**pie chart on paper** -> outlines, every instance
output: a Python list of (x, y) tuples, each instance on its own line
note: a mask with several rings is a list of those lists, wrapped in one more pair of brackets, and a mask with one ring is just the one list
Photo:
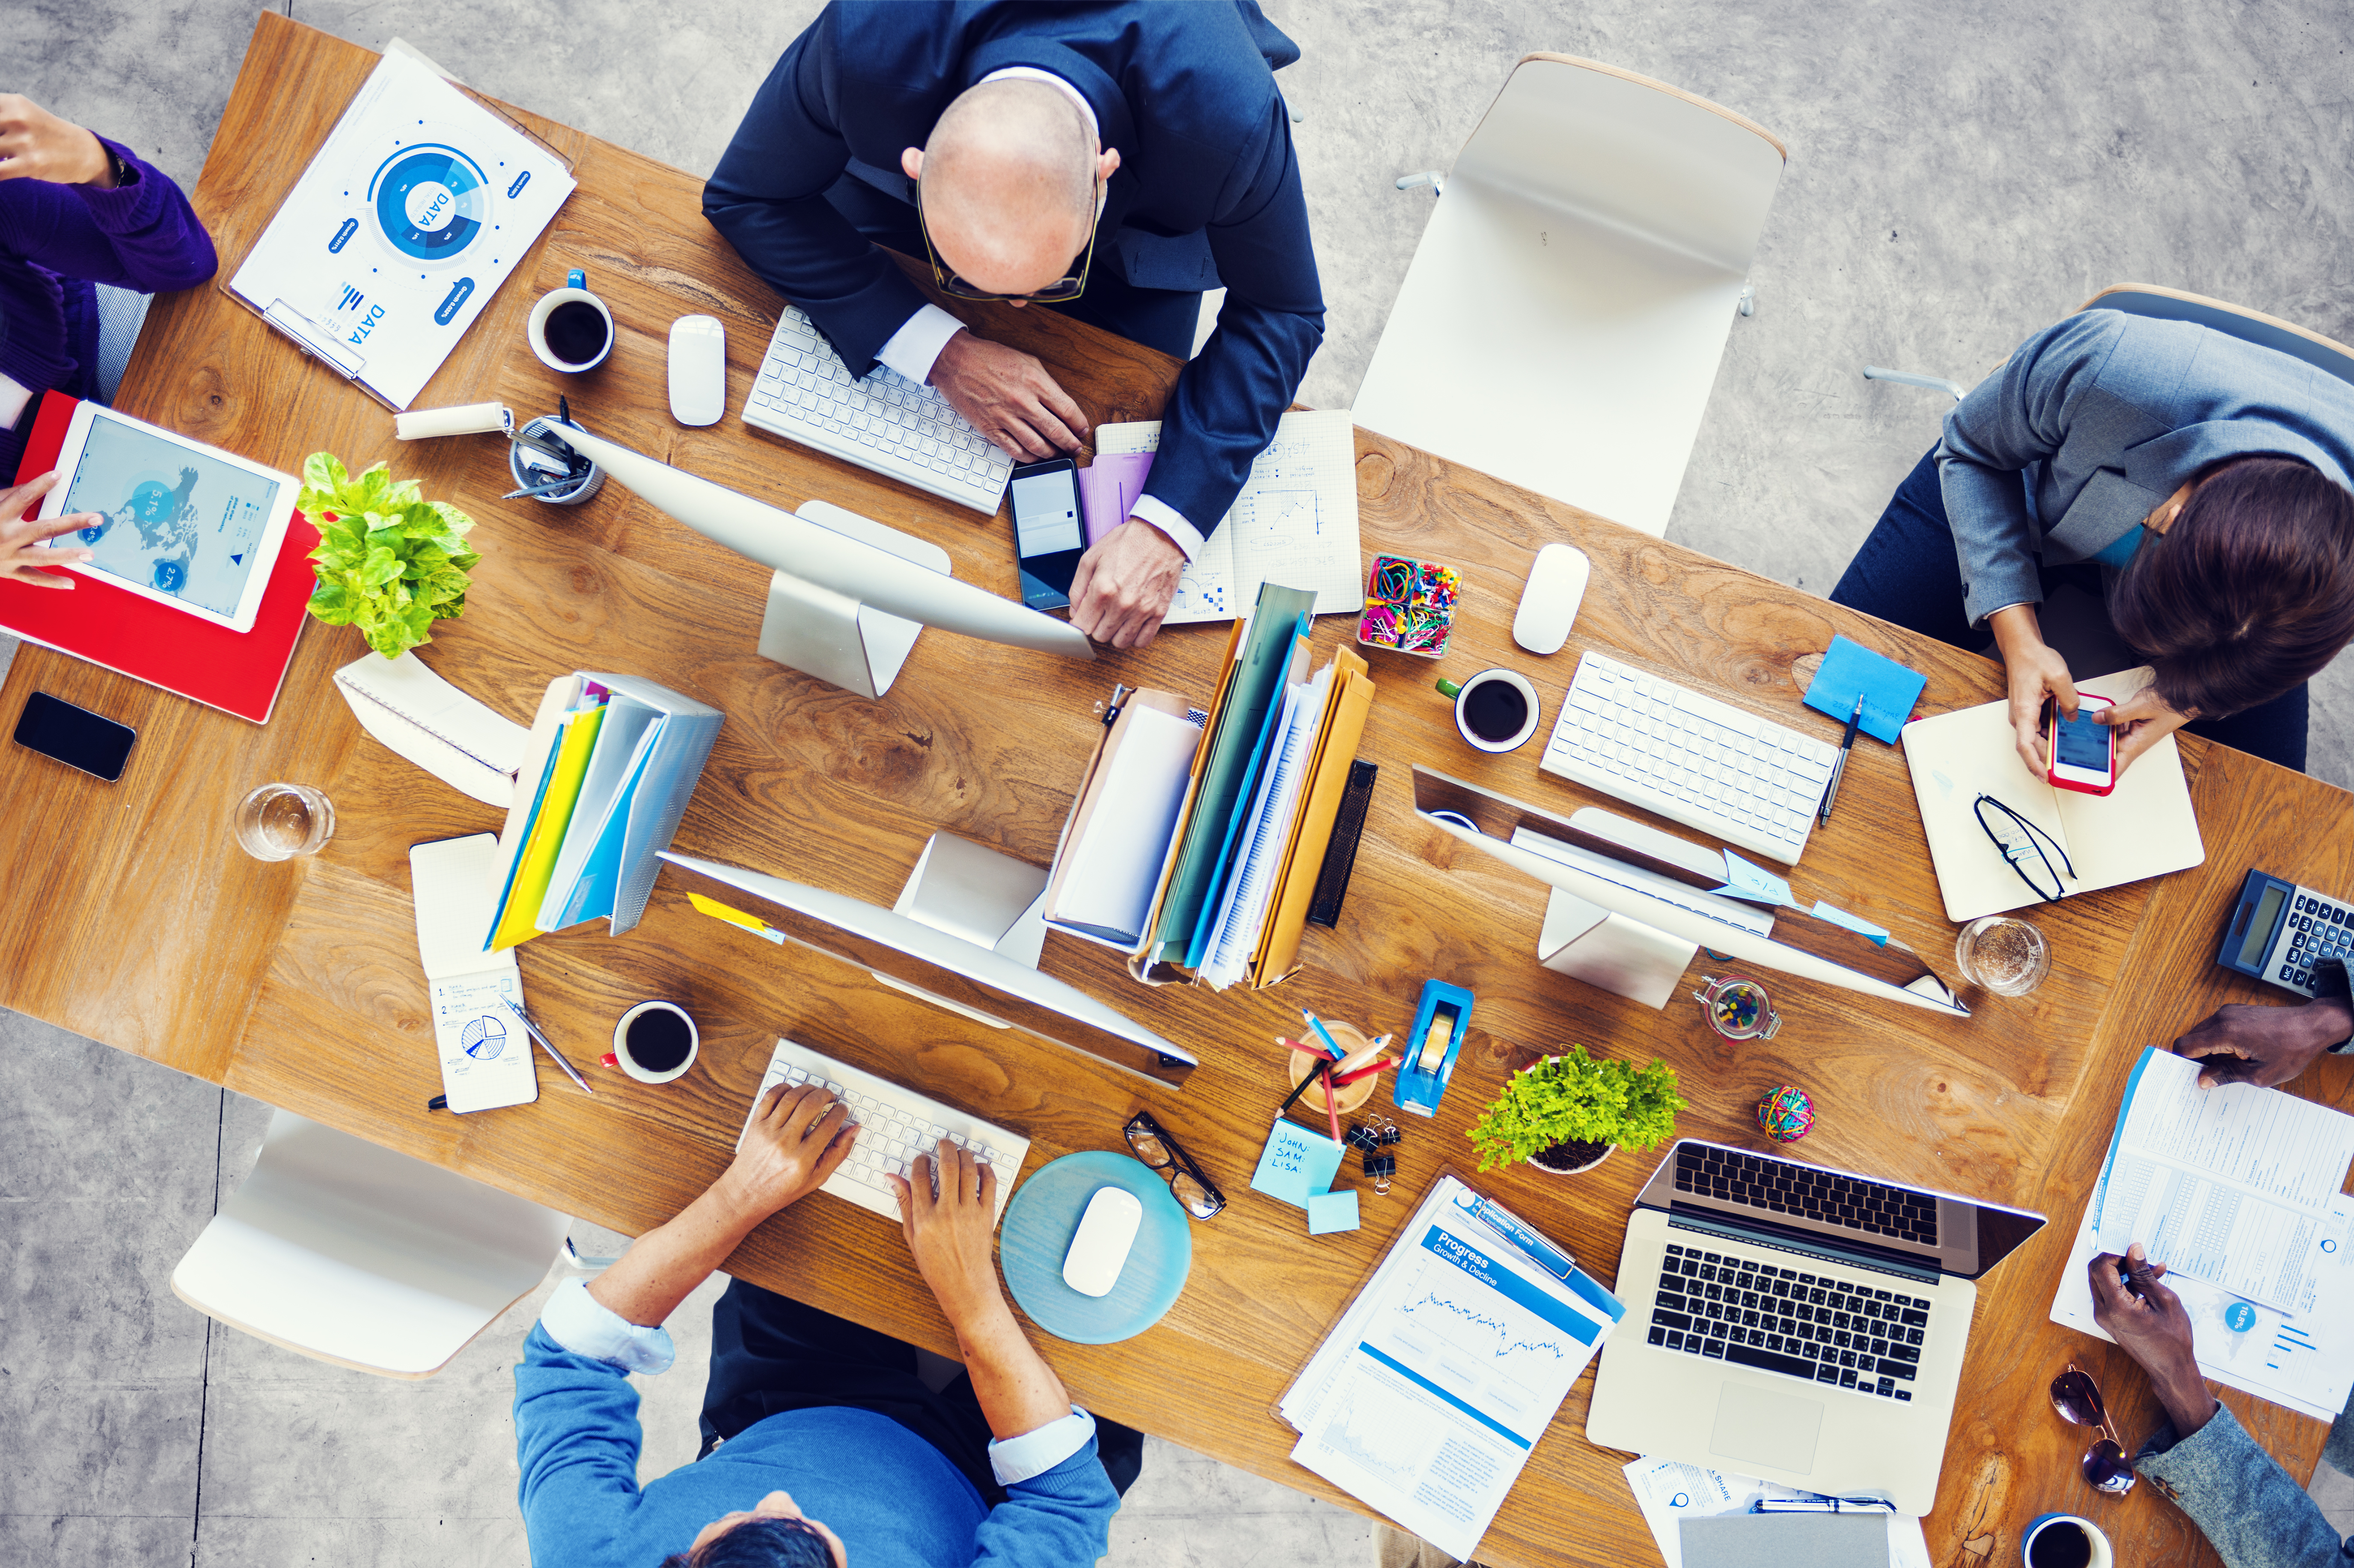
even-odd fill
[(489, 181), (479, 164), (464, 153), (448, 144), (426, 143), (406, 147), (383, 162), (371, 179), (367, 195), (368, 209), (385, 243), (399, 255), (419, 262), (451, 262), (463, 256), (483, 231), (488, 218)]

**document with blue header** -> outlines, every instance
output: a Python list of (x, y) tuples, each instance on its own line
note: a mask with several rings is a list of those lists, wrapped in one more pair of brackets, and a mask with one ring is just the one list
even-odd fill
[(1417, 1209), (1383, 1263), (1278, 1404), (1284, 1418), (1302, 1435), (1290, 1457), (1458, 1560), (1469, 1560), (1566, 1395), (1625, 1313), (1624, 1304), (1570, 1263), (1565, 1278), (1557, 1272), (1566, 1255), (1452, 1176), (1442, 1178)]

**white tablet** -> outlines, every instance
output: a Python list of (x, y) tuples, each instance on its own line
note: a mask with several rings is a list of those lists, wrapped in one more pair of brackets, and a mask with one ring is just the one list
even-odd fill
[(60, 566), (240, 632), (250, 630), (288, 527), (300, 482), (292, 476), (84, 400), (72, 417), (56, 467), (63, 478), (43, 499), (41, 517), (99, 513), (101, 523), (57, 538), (57, 546), (82, 546), (94, 552), (91, 561)]

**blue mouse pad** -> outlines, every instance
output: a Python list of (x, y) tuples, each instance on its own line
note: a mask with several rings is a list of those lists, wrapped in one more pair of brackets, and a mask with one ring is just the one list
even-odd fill
[[(1034, 1323), (1056, 1338), (1082, 1344), (1107, 1344), (1129, 1339), (1155, 1324), (1177, 1299), (1191, 1271), (1191, 1219), (1172, 1194), (1164, 1178), (1126, 1154), (1097, 1150), (1075, 1153), (1052, 1161), (1024, 1180), (1009, 1202), (1001, 1225), (1000, 1261), (1010, 1294)], [(1122, 1187), (1139, 1198), (1143, 1211), (1138, 1232), (1118, 1281), (1108, 1295), (1093, 1298), (1072, 1289), (1062, 1277), (1064, 1261), (1087, 1206), (1097, 1190), (1108, 1185)]]

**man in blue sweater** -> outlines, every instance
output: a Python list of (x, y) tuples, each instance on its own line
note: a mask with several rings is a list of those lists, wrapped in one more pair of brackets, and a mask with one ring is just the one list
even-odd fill
[[(666, 1371), (673, 1352), (662, 1322), (767, 1217), (818, 1188), (847, 1157), (855, 1136), (845, 1107), (818, 1086), (779, 1087), (765, 1097), (733, 1164), (677, 1217), (646, 1234), (594, 1282), (567, 1281), (550, 1300), (515, 1372), (520, 1494), (535, 1563), (554, 1568), (932, 1568), (962, 1563), (1086, 1568), (1103, 1555), (1119, 1496), (1097, 1452), (1097, 1427), (1029, 1343), (1001, 1292), (991, 1255), (995, 1174), (945, 1139), (937, 1160), (918, 1160), (916, 1182), (898, 1181), (906, 1236), (917, 1263), (956, 1334), (986, 1434), (962, 1445), (954, 1399), (930, 1397), (910, 1371), (885, 1365), (893, 1341), (737, 1281), (715, 1315), (718, 1343), (705, 1416), (705, 1456), (641, 1489), (636, 1395), (626, 1374)], [(751, 1388), (744, 1367), (808, 1368), (807, 1386)]]

